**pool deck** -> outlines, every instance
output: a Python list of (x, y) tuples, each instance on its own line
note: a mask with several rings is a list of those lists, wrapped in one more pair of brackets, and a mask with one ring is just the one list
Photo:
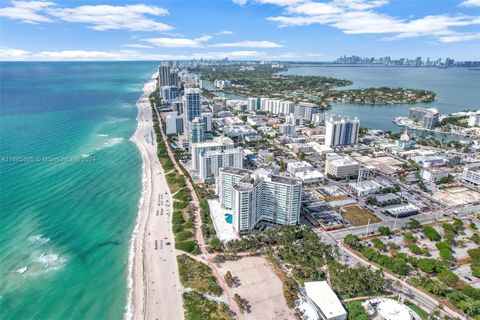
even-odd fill
[(232, 224), (227, 223), (226, 219), (225, 214), (230, 214), (233, 216), (233, 211), (221, 208), (220, 204), (218, 199), (209, 199), (208, 202), (210, 208), (210, 212), (217, 235), (217, 236), (222, 243), (225, 243), (231, 240), (240, 238), (234, 229)]

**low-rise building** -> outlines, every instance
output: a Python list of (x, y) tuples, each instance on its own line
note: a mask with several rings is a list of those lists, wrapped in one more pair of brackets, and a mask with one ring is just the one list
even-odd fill
[(224, 126), (223, 131), (224, 132), (226, 136), (233, 138), (243, 138), (247, 136), (257, 135), (257, 131), (248, 125), (230, 125), (228, 126)]
[(452, 174), (452, 170), (440, 169), (429, 168), (427, 169), (422, 169), (421, 172), (421, 178), (427, 182), (436, 182), (440, 180), (445, 177), (447, 177)]
[(385, 209), (385, 213), (389, 214), (391, 216), (401, 218), (417, 214), (420, 210), (418, 207), (412, 204), (408, 203), (409, 204), (399, 205), (393, 206)]
[(335, 178), (341, 178), (354, 177), (358, 175), (359, 167), (359, 163), (351, 158), (347, 156), (338, 158), (338, 157), (333, 158), (328, 156), (325, 165), (325, 173), (327, 176), (331, 176)]
[(375, 195), (374, 198), (377, 206), (383, 207), (391, 205), (400, 204), (402, 203), (402, 197), (398, 195), (391, 193), (386, 193), (388, 194), (383, 194)]
[(414, 158), (414, 161), (419, 164), (423, 167), (425, 168), (432, 167), (436, 167), (445, 166), (448, 162), (448, 160), (443, 157), (439, 156), (418, 156)]
[(305, 282), (304, 289), (301, 290), (302, 294), (313, 308), (314, 308), (317, 314), (317, 319), (326, 320), (347, 320), (347, 313), (342, 304), (335, 293), (330, 287), (326, 281), (315, 281), (313, 282)]
[(467, 166), (463, 169), (462, 178), (463, 181), (468, 184), (476, 187), (480, 187), (480, 163), (478, 163), (468, 166)]
[(349, 190), (357, 196), (359, 197), (364, 196), (371, 194), (377, 193), (381, 190), (382, 186), (381, 184), (373, 180), (363, 180), (365, 181), (356, 182), (352, 182), (348, 184), (348, 186)]
[(312, 147), (313, 151), (320, 155), (324, 155), (332, 153), (334, 153), (334, 149), (326, 145), (320, 144), (317, 142), (309, 142), (308, 144)]
[(285, 145), (294, 152), (298, 154), (301, 153), (307, 153), (312, 151), (312, 149), (310, 145), (303, 143), (292, 143)]
[(305, 161), (294, 161), (296, 162), (291, 162), (287, 163), (287, 170), (290, 174), (294, 175), (299, 172), (304, 172), (311, 171), (313, 168), (313, 166), (309, 163)]
[(312, 184), (321, 183), (324, 181), (324, 174), (317, 170), (310, 170), (312, 171), (308, 171), (296, 172), (294, 176), (297, 178), (301, 179), (304, 185), (308, 184)]

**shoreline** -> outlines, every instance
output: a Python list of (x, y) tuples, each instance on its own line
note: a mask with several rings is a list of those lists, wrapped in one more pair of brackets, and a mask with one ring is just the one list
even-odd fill
[[(156, 89), (156, 77), (158, 73), (154, 73), (147, 81), (143, 87), (141, 96), (136, 103), (138, 110), (136, 131), (130, 139), (137, 147), (142, 157), (142, 189), (138, 203), (138, 212), (131, 238), (128, 261), (127, 299), (125, 308), (124, 319), (183, 319), (182, 287), (179, 283), (176, 253), (167, 243), (173, 242), (173, 234), (170, 215), (172, 202), (171, 195), (165, 180), (163, 169), (157, 157), (157, 146), (153, 132), (152, 111), (149, 99), (149, 95)], [(163, 212), (159, 217), (159, 211)], [(160, 199), (165, 199), (165, 203)]]

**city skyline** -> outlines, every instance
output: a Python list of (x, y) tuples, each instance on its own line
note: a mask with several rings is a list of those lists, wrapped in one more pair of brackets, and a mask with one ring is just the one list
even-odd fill
[[(303, 0), (264, 0), (184, 1), (144, 2), (140, 1), (91, 1), (86, 5), (79, 1), (2, 1), (0, 11), (2, 22), (2, 39), (0, 43), (0, 60), (172, 60), (211, 59), (300, 61), (332, 61), (341, 56), (381, 57), (386, 56), (415, 58), (419, 56), (435, 59), (449, 57), (456, 60), (477, 60), (480, 47), (480, 0), (463, 0), (443, 2), (441, 6), (433, 6), (430, 1), (346, 0), (317, 1)], [(216, 19), (209, 19), (213, 12)]]

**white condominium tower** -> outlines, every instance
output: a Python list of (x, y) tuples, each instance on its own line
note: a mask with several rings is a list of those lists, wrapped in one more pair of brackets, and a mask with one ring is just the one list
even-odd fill
[(218, 176), (219, 169), (224, 167), (243, 168), (243, 149), (239, 147), (235, 148), (232, 140), (227, 137), (216, 137), (211, 141), (207, 141), (200, 143), (196, 143), (192, 144), (191, 149), (192, 166), (191, 169), (199, 174), (200, 179), (205, 180), (213, 179)]
[(191, 145), (191, 160), (192, 158), (191, 167), (193, 171), (199, 172), (200, 168), (200, 154), (205, 152), (214, 151), (221, 151), (225, 150), (234, 149), (234, 142), (230, 138), (226, 137), (214, 137), (214, 139), (212, 140), (199, 143), (195, 143)]
[(224, 150), (206, 151), (201, 152), (199, 156), (199, 178), (204, 181), (208, 180), (212, 180), (218, 176), (220, 168), (224, 168), (228, 167), (235, 168), (243, 168), (243, 150), (241, 147), (237, 147), (238, 148)]
[(302, 187), (302, 183), (299, 179), (274, 175), (271, 171), (261, 168), (253, 171), (228, 167), (219, 170), (219, 176), (217, 182), (217, 187), (220, 203), (222, 207), (233, 211), (233, 223), (234, 229), (240, 234), (250, 233), (259, 221), (264, 221), (280, 225), (293, 225), (298, 223), (300, 215)]
[(325, 145), (330, 146), (347, 145), (356, 144), (358, 141), (358, 136), (360, 125), (360, 120), (356, 117), (352, 120), (346, 117), (330, 116), (325, 121), (326, 132), (325, 137)]

